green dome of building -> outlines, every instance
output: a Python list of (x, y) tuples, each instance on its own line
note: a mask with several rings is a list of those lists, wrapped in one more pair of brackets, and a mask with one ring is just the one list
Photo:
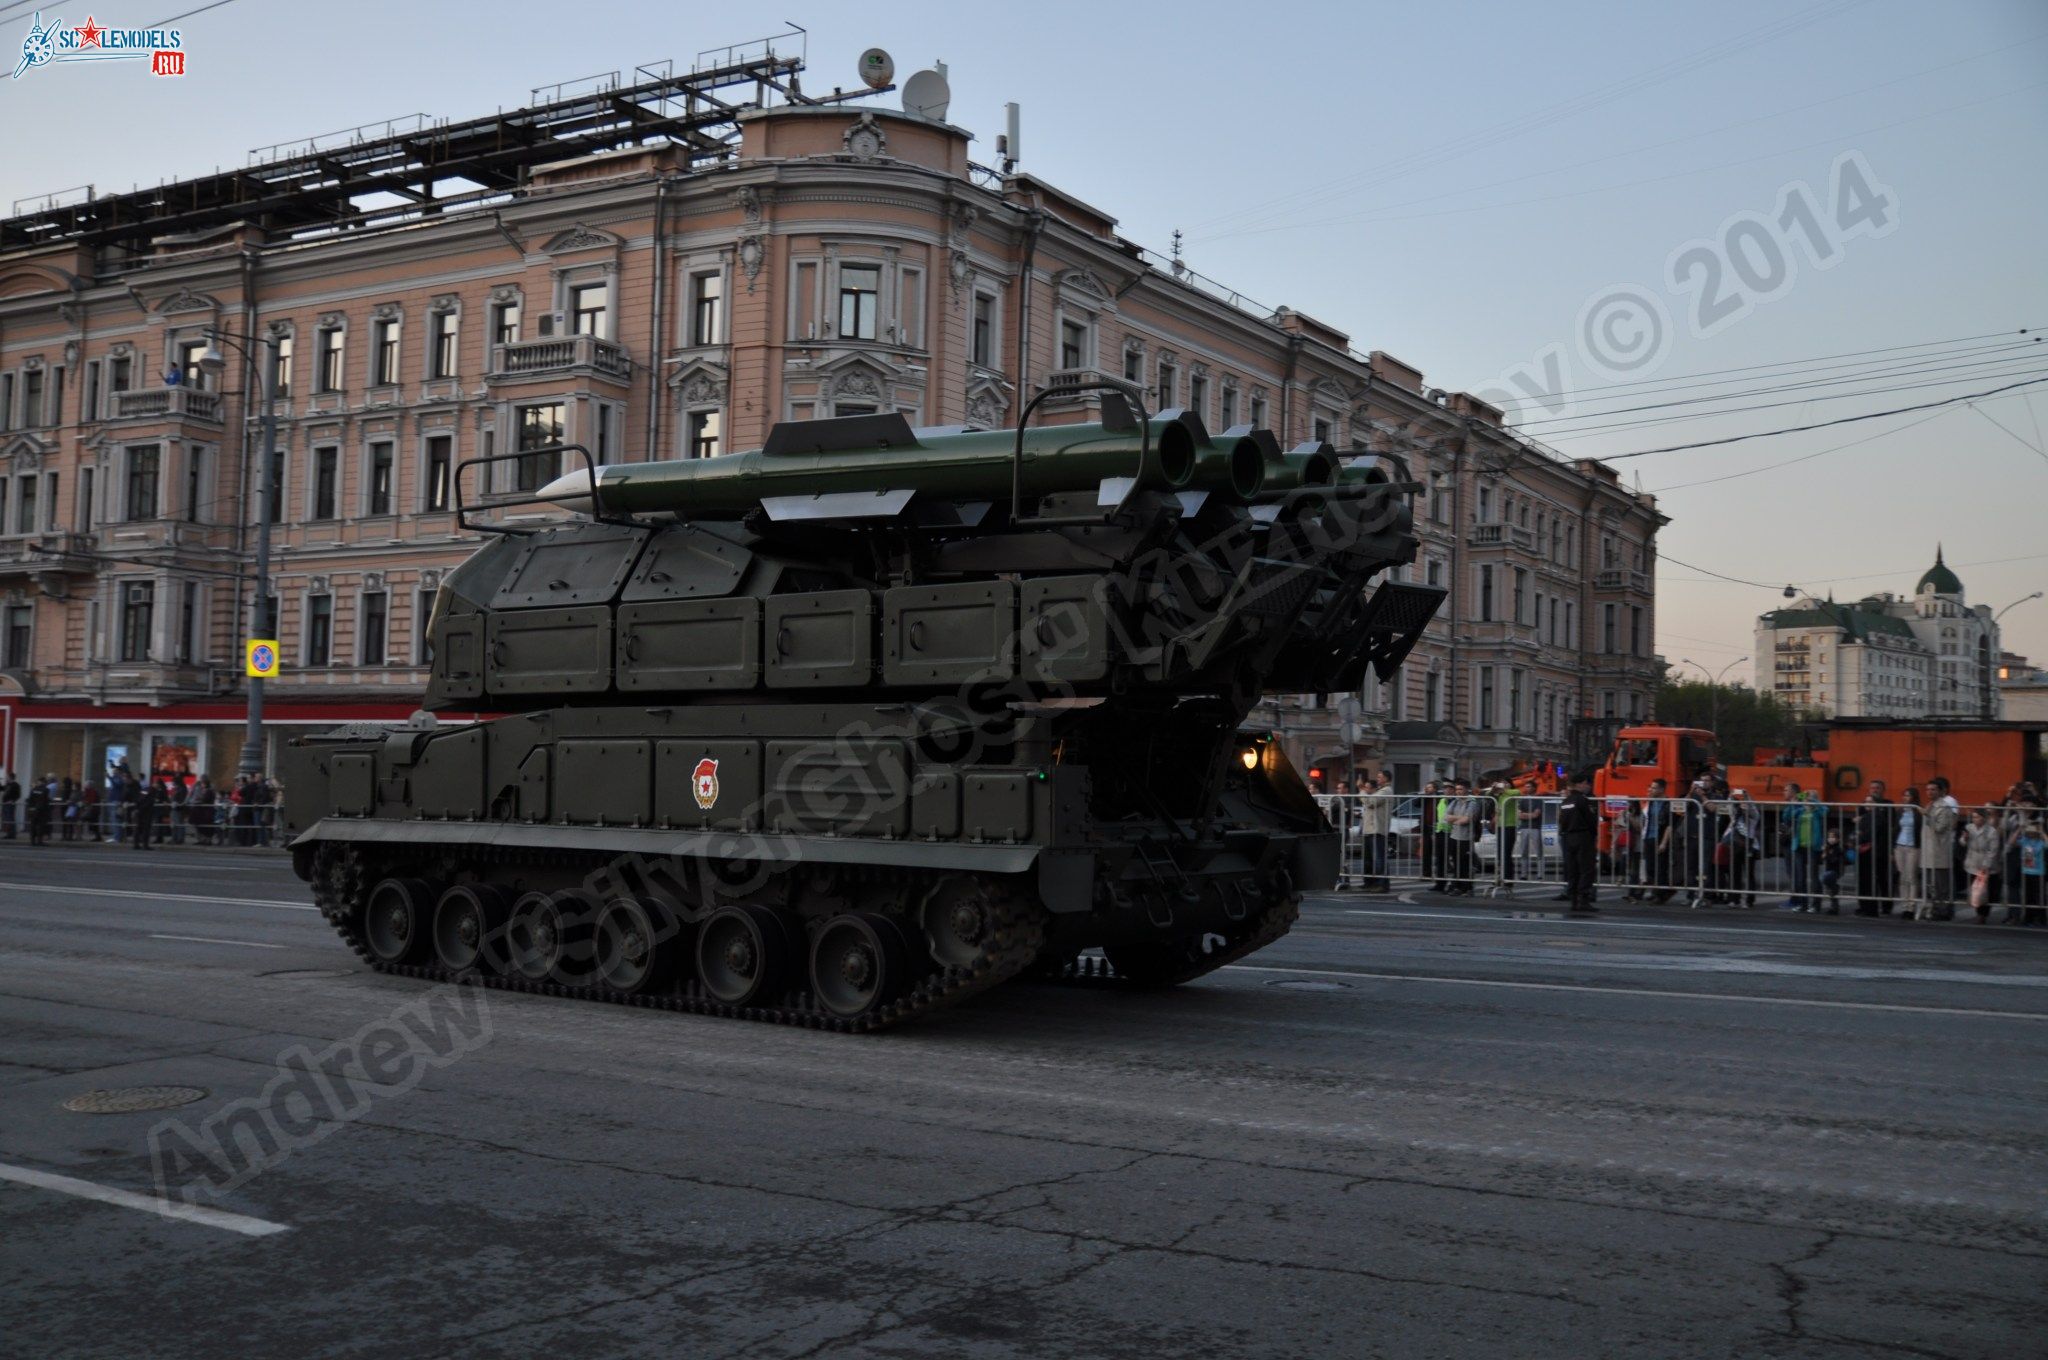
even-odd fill
[(1916, 588), (1916, 594), (1932, 589), (1937, 594), (1961, 597), (1964, 593), (1964, 588), (1958, 577), (1944, 563), (1941, 549), (1938, 544), (1936, 562), (1920, 579)]

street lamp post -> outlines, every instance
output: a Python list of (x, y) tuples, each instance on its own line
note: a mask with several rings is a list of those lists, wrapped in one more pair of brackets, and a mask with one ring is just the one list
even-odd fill
[[(207, 332), (210, 345), (197, 359), (201, 370), (213, 374), (223, 373), (227, 364), (215, 344), (224, 342), (256, 362), (260, 372), (262, 399), (262, 447), (258, 472), (257, 522), (254, 586), (249, 637), (268, 637), (271, 504), (275, 491), (272, 479), (276, 433), (275, 394), (277, 341), (274, 337), (256, 336), (233, 337), (216, 330)], [(262, 775), (264, 762), (263, 726), (265, 682), (261, 675), (247, 678), (247, 713), (245, 737), (239, 764), (239, 773), (253, 777)], [(248, 347), (252, 344), (264, 345), (264, 357), (259, 361)]]
[(1742, 664), (1743, 658), (1732, 661), (1718, 672), (1711, 672), (1703, 664), (1688, 658), (1680, 658), (1679, 664), (1694, 666), (1710, 679), (1710, 724), (1718, 738), (1718, 694), (1722, 677), (1736, 666)]
[[(1982, 678), (1982, 707), (1986, 718), (1992, 717), (1996, 711), (1993, 695), (1996, 685), (1996, 677), (1991, 673), (1998, 668), (1998, 657), (1992, 656)], [(2022, 604), (2043, 598), (2048, 592), (2038, 590), (2010, 603), (1995, 612), (1992, 621), (1994, 629), (2005, 613)]]

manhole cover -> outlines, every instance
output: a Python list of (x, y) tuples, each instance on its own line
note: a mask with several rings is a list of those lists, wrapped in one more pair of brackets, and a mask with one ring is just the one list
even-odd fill
[(144, 1086), (138, 1087), (88, 1091), (64, 1101), (61, 1107), (70, 1112), (92, 1114), (112, 1114), (161, 1110), (179, 1107), (201, 1100), (208, 1094), (204, 1089), (182, 1086)]
[(1308, 979), (1281, 979), (1268, 982), (1269, 986), (1303, 990), (1331, 991), (1347, 989), (1349, 984), (1330, 980)]

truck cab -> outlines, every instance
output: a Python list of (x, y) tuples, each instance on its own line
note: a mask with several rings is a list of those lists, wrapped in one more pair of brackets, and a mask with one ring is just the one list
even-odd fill
[(1651, 783), (1660, 779), (1666, 783), (1667, 796), (1682, 797), (1694, 778), (1712, 770), (1717, 756), (1714, 735), (1704, 730), (1654, 726), (1624, 727), (1618, 734), (1606, 765), (1595, 774), (1596, 795), (1602, 798), (1643, 798), (1649, 796)]

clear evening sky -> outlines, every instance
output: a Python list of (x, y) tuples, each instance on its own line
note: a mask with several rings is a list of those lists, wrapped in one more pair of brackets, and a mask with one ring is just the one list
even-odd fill
[[(1265, 304), (1294, 306), (1423, 368), (1433, 386), (1479, 390), (1522, 368), (1536, 397), (1522, 411), (1528, 430), (1567, 452), (1607, 456), (1920, 404), (2048, 374), (2048, 342), (2029, 351), (2000, 337), (2047, 330), (2048, 5), (2035, 0), (1497, 4), (829, 4), (792, 3), (773, 11), (809, 28), (808, 90), (855, 85), (855, 57), (878, 44), (906, 74), (943, 59), (955, 93), (949, 120), (977, 133), (977, 157), (991, 162), (1006, 100), (1023, 104), (1023, 167), (1120, 216), (1124, 233), (1162, 252), (1179, 228), (1190, 265)], [(779, 25), (740, 6), (706, 4), (235, 0), (182, 20), (189, 75), (157, 80), (128, 62), (43, 67), (0, 85), (0, 205), (91, 182), (105, 192), (245, 163), (249, 148), (412, 113), (464, 117), (526, 102), (530, 88), (756, 38)], [(1665, 495), (1659, 650), (1747, 678), (1754, 617), (1790, 582), (1847, 596), (1911, 586), (1941, 541), (1974, 600), (2002, 607), (2048, 583), (2048, 385), (1934, 410), (1616, 463)], [(46, 20), (134, 27), (197, 8), (208, 0), (42, 5)], [(2005, 617), (2007, 646), (2048, 661), (2048, 601), (2033, 601)], [(1659, 357), (1630, 370), (1645, 322), (1613, 302), (1617, 285), (1669, 319)], [(10, 70), (34, 7), (0, 1), (0, 52)], [(1703, 417), (1701, 405), (1763, 408)], [(1595, 370), (1587, 346), (1622, 365)]]

